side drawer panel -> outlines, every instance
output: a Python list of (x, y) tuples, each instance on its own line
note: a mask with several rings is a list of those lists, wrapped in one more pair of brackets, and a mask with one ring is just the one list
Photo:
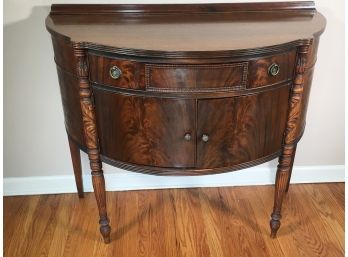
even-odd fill
[[(132, 61), (109, 58), (103, 56), (99, 56), (90, 54), (88, 58), (89, 63), (90, 75), (90, 80), (97, 83), (111, 86), (115, 87), (131, 89), (144, 89), (144, 64), (142, 63)], [(112, 78), (110, 74), (110, 70), (113, 67), (117, 67), (121, 72), (120, 77), (116, 79)]]
[[(253, 88), (262, 87), (286, 81), (292, 79), (294, 72), (296, 55), (296, 51), (295, 49), (289, 52), (271, 56), (250, 61), (248, 70), (248, 84), (247, 88)], [(277, 75), (272, 76), (269, 71), (272, 64), (278, 65), (279, 71)]]

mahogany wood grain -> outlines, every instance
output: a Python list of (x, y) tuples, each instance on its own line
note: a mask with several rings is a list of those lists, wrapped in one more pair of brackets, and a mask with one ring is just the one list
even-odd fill
[(271, 237), (275, 237), (280, 225), (282, 201), (283, 201), (284, 194), (287, 190), (287, 186), (289, 182), (296, 149), (296, 136), (299, 129), (299, 122), (301, 114), (301, 108), (303, 96), (304, 82), (305, 84), (304, 75), (308, 72), (307, 65), (309, 46), (299, 46), (295, 70), (295, 75), (292, 89), (291, 90), (286, 128), (284, 134), (283, 141), (282, 152), (279, 158), (279, 163), (277, 169), (275, 191), (274, 205), (270, 223), (271, 229)]
[(195, 87), (198, 91), (203, 89), (218, 90), (219, 88), (230, 89), (241, 89), (245, 88), (247, 80), (247, 73), (248, 65), (247, 61), (242, 63), (221, 64), (199, 65), (192, 65), (150, 64), (146, 65), (145, 78), (146, 88), (150, 90), (169, 90), (192, 91)]
[[(115, 94), (95, 89), (94, 94), (99, 135), (100, 140), (101, 154), (113, 159), (136, 164), (163, 167), (194, 167), (195, 153), (195, 100), (167, 99), (131, 96)], [(185, 140), (185, 134), (190, 134), (190, 140)], [(107, 124), (102, 121), (108, 120)]]
[[(288, 102), (290, 86), (285, 86), (280, 89), (245, 97), (215, 99), (203, 100), (198, 100), (197, 129), (197, 168), (228, 167), (264, 157), (278, 151), (280, 149), (286, 122), (287, 106), (281, 103)], [(209, 138), (207, 142), (203, 142), (203, 135), (207, 135)]]
[[(273, 84), (292, 79), (294, 71), (294, 67), (296, 56), (296, 49), (293, 49), (292, 51), (272, 56), (264, 58), (257, 59), (250, 62), (248, 68), (249, 75), (248, 78), (248, 88), (262, 87)], [(269, 67), (273, 64), (277, 64), (279, 67), (279, 73), (275, 76), (269, 76)]]
[(83, 257), (88, 256), (109, 257), (117, 255), (124, 257), (144, 256), (161, 257), (165, 256), (178, 257), (187, 256), (206, 257), (256, 256), (267, 257), (344, 257), (344, 183), (329, 183), (327, 184), (297, 184), (292, 186), (286, 197), (283, 215), (286, 220), (276, 239), (270, 239), (267, 224), (270, 209), (273, 203), (273, 186), (254, 186), (190, 189), (144, 190), (108, 193), (107, 203), (110, 207), (109, 212), (114, 229), (111, 235), (113, 243), (105, 246), (99, 235), (95, 218), (98, 213), (93, 194), (87, 192), (84, 199), (80, 199), (73, 194), (4, 197), (4, 257), (35, 257), (39, 256), (56, 257)]
[[(212, 5), (206, 4), (192, 5), (175, 5), (167, 10), (168, 6), (152, 5), (146, 7), (147, 11), (144, 11), (144, 5), (136, 5), (106, 6), (90, 5), (80, 6), (81, 10), (76, 12), (76, 6), (69, 11), (75, 14), (64, 13), (68, 6), (55, 5), (52, 14), (46, 19), (46, 28), (54, 34), (62, 35), (74, 42), (87, 42), (86, 47), (105, 51), (138, 56), (157, 57), (161, 56), (172, 57), (195, 56), (199, 58), (206, 56), (229, 56), (234, 55), (236, 51), (244, 49), (259, 49), (255, 52), (264, 51), (266, 46), (274, 50), (274, 46), (284, 45), (288, 46), (294, 42), (301, 44), (303, 38), (312, 38), (320, 34), (325, 26), (325, 18), (319, 13), (315, 11), (313, 2), (300, 3), (296, 5), (303, 8), (291, 9), (292, 2), (280, 3), (281, 8), (277, 10), (277, 4), (267, 4), (263, 3)], [(168, 15), (172, 8), (180, 11), (173, 11), (172, 15)], [(274, 11), (266, 11), (273, 5)], [(113, 11), (121, 8), (121, 12)], [(103, 10), (98, 14), (98, 8)], [(312, 8), (307, 8), (309, 3)], [(105, 13), (106, 8), (110, 9)], [(248, 52), (244, 51), (243, 56)], [(222, 11), (226, 15), (221, 15)], [(134, 13), (138, 15), (129, 15)]]
[[(130, 61), (126, 60), (115, 59), (103, 57), (104, 56), (89, 55), (90, 80), (98, 83), (105, 84), (117, 87), (135, 89), (143, 89), (145, 86), (144, 79), (144, 64), (137, 62)], [(111, 78), (110, 74), (110, 70), (113, 66), (117, 66), (123, 72), (119, 79), (115, 79)]]
[(99, 153), (99, 142), (96, 125), (96, 119), (93, 100), (92, 102), (92, 93), (88, 78), (88, 73), (87, 54), (85, 49), (79, 44), (74, 44), (74, 54), (77, 60), (76, 70), (77, 70), (79, 90), (80, 100), (84, 130), (85, 141), (90, 164), (93, 186), (99, 212), (99, 217), (100, 231), (103, 237), (105, 243), (110, 243), (110, 235), (111, 229), (109, 225), (109, 220), (107, 214), (105, 184), (101, 161)]
[(62, 102), (64, 114), (66, 130), (69, 136), (75, 140), (80, 146), (85, 146), (83, 127), (82, 115), (79, 98), (79, 86), (77, 77), (76, 77), (70, 73), (66, 72), (57, 65), (57, 70), (59, 83)]
[(80, 154), (80, 150), (77, 144), (68, 136), (68, 138), (70, 150), (72, 161), (75, 179), (76, 184), (78, 193), (79, 198), (83, 198), (83, 186), (82, 171)]
[[(62, 98), (66, 127), (71, 142), (72, 156), (77, 174), (77, 186), (82, 192), (76, 146), (87, 152), (92, 172), (92, 180), (100, 218), (100, 229), (105, 242), (109, 242), (111, 230), (107, 214), (105, 184), (102, 167), (102, 160), (115, 166), (133, 171), (161, 175), (195, 175), (210, 174), (240, 169), (263, 163), (279, 155), (273, 212), (271, 216), (271, 236), (275, 236), (280, 225), (282, 200), (289, 184), (296, 146), (304, 131), (306, 114), (319, 38), (325, 27), (325, 18), (315, 10), (313, 2), (284, 2), (280, 3), (258, 3), (179, 5), (53, 5), (52, 10), (46, 21), (46, 27), (52, 36)], [(200, 252), (189, 247), (184, 255), (188, 253), (221, 255), (225, 249), (203, 245), (205, 239), (214, 242), (214, 237), (223, 237), (211, 224), (206, 224), (209, 233), (201, 238)], [(115, 79), (110, 77), (110, 69), (116, 65), (122, 72), (121, 78)], [(280, 70), (278, 74), (270, 73), (270, 68), (277, 64)], [(149, 251), (140, 251), (141, 255), (152, 255)], [(245, 239), (234, 241), (245, 246)], [(246, 209), (253, 216), (251, 207)], [(196, 235), (188, 233), (190, 239)], [(251, 241), (256, 237), (245, 237)], [(140, 233), (147, 233), (146, 228)], [(266, 252), (259, 254), (267, 256)]]
[(52, 41), (54, 53), (54, 58), (56, 63), (58, 67), (63, 70), (71, 73), (75, 75), (77, 74), (76, 67), (77, 61), (74, 55), (73, 50), (72, 44), (70, 40), (59, 38), (61, 37), (53, 37), (52, 35)]

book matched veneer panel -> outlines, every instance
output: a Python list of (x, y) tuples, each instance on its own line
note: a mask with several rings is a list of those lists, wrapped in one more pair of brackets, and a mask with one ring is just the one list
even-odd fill
[[(198, 101), (198, 118), (197, 136), (201, 139), (197, 141), (197, 167), (201, 168), (216, 167), (226, 167), (252, 161), (272, 154), (278, 151), (281, 147), (286, 120), (287, 108), (286, 104), (288, 100), (290, 90), (289, 86), (285, 86), (280, 89), (266, 92), (254, 95), (229, 98), (202, 100)], [(206, 143), (203, 139), (203, 135), (210, 137)]]
[[(165, 99), (146, 97), (115, 94), (96, 89), (95, 88), (94, 92), (98, 129), (100, 140), (101, 154), (115, 160), (143, 165), (166, 167), (194, 167), (195, 142), (194, 126), (195, 112), (195, 100), (171, 99)], [(190, 134), (190, 140), (185, 139), (185, 134)]]

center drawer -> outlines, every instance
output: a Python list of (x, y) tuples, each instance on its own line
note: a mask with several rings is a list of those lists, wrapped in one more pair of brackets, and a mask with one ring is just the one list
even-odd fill
[(150, 64), (146, 64), (145, 69), (145, 79), (146, 89), (150, 91), (204, 91), (215, 90), (223, 88), (228, 89), (243, 89), (246, 87), (248, 66), (248, 62), (240, 62), (242, 63), (221, 64), (195, 65)]

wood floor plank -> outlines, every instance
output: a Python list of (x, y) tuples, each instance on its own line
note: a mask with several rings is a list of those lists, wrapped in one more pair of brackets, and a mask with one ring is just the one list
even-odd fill
[(199, 199), (197, 195), (198, 189), (183, 189), (179, 190), (170, 190), (173, 198), (175, 216), (176, 220), (176, 229), (177, 233), (176, 242), (178, 245), (178, 257), (188, 257), (193, 256), (200, 257), (211, 256), (207, 240), (207, 235), (205, 229), (202, 213), (201, 205)]
[(25, 243), (23, 238), (27, 233), (29, 225), (31, 224), (34, 218), (33, 215), (35, 211), (40, 198), (39, 196), (31, 196), (29, 202), (28, 197), (20, 196), (15, 197), (5, 197), (4, 200), (4, 256), (23, 256), (21, 252), (22, 247)]
[(292, 185), (284, 200), (282, 224), (276, 239), (270, 239), (269, 220), (273, 205), (274, 186), (233, 187), (193, 189), (146, 190), (122, 192), (107, 192), (108, 212), (112, 229), (110, 245), (105, 245), (99, 232), (98, 211), (93, 193), (86, 193), (84, 199), (80, 199), (75, 194), (9, 197), (4, 197), (4, 257), (11, 257), (83, 257), (109, 257), (113, 256), (136, 257), (248, 257), (340, 257), (344, 256), (344, 183), (332, 183), (328, 184), (312, 184)]
[(306, 201), (311, 208), (308, 208), (308, 214), (320, 218), (320, 222), (318, 222), (329, 235), (330, 238), (335, 237), (340, 246), (342, 251), (344, 251), (344, 235), (343, 222), (340, 222), (344, 217), (340, 218), (344, 215), (338, 215), (338, 213), (344, 213), (343, 210), (338, 212), (336, 208), (340, 208), (335, 202), (332, 196), (332, 194), (328, 193), (327, 188), (323, 185), (319, 185), (316, 187), (304, 187), (298, 188), (305, 194), (312, 198)]
[[(307, 201), (309, 199), (308, 195), (299, 189), (304, 185), (291, 185), (291, 191), (285, 196), (284, 205), (282, 213), (282, 226), (278, 232), (277, 239), (279, 242), (285, 255), (291, 257), (297, 256), (302, 257), (333, 256), (343, 256), (342, 253), (337, 245), (332, 244), (332, 237), (330, 237), (330, 231), (326, 231), (322, 223), (318, 221), (318, 216), (313, 216), (309, 210), (310, 206)], [(270, 194), (265, 194), (263, 201), (271, 201), (274, 199), (269, 199)]]
[(246, 192), (240, 191), (239, 194), (244, 196), (250, 203), (251, 208), (253, 209), (255, 218), (260, 230), (260, 235), (261, 233), (264, 240), (265, 247), (267, 250), (268, 256), (276, 256), (283, 257), (285, 256), (283, 252), (280, 244), (276, 237), (275, 239), (270, 239), (270, 227), (269, 222), (272, 209), (273, 201), (268, 202), (268, 206), (265, 206), (262, 200), (265, 194), (272, 196), (274, 192), (274, 186), (264, 186), (265, 192), (262, 194), (259, 193), (258, 187), (255, 187), (255, 190), (249, 190)]

